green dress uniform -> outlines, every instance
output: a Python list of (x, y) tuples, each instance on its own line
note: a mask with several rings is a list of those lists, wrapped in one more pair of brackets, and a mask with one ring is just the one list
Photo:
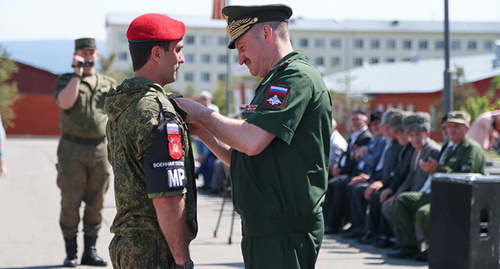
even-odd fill
[(197, 232), (196, 209), (196, 189), (194, 175), (194, 163), (187, 123), (184, 122), (185, 114), (170, 97), (166, 95), (162, 87), (145, 78), (135, 77), (124, 81), (120, 86), (110, 91), (106, 101), (106, 111), (109, 117), (107, 132), (109, 156), (115, 175), (115, 196), (117, 211), (110, 231), (115, 235), (109, 247), (113, 268), (171, 268), (174, 264), (174, 260), (160, 228), (152, 198), (164, 196), (183, 195), (186, 203), (186, 222), (189, 240), (194, 239)]
[[(107, 116), (104, 110), (105, 98), (110, 88), (116, 85), (114, 79), (104, 76), (97, 75), (93, 77), (84, 76), (81, 80), (77, 99), (72, 107), (68, 109), (60, 109), (60, 129), (62, 133), (57, 152), (58, 159), (57, 170), (57, 184), (61, 191), (61, 205), (60, 224), (64, 238), (76, 237), (78, 230), (78, 224), (80, 220), (79, 211), (81, 203), (85, 201), (85, 209), (83, 219), (83, 230), (86, 236), (96, 237), (102, 221), (101, 213), (103, 206), (105, 193), (109, 185), (110, 166), (108, 161), (105, 140), (105, 131), (107, 120)], [(65, 73), (60, 76), (56, 82), (55, 93), (56, 102), (59, 94), (68, 84), (75, 73)]]
[(251, 156), (233, 149), (230, 166), (235, 210), (241, 215), (243, 232), (242, 249), (246, 268), (314, 268), (323, 237), (324, 225), (322, 207), (327, 186), (329, 143), (331, 128), (331, 103), (328, 91), (318, 71), (306, 60), (302, 51), (295, 51), (282, 58), (265, 76), (256, 90), (254, 98), (244, 111), (243, 119), (277, 136), (259, 155)]
[[(431, 200), (430, 193), (414, 192), (404, 192), (396, 199), (394, 208), (395, 214), (395, 224), (396, 245), (401, 246), (417, 246), (418, 242), (415, 233), (415, 221), (424, 234), (424, 238), (428, 238), (430, 210), (431, 210), (430, 203)], [(477, 173), (484, 174), (485, 161), (484, 160), (485, 154), (480, 144), (470, 138), (466, 137), (461, 143), (448, 149), (444, 157), (437, 167), (436, 172), (441, 173)]]

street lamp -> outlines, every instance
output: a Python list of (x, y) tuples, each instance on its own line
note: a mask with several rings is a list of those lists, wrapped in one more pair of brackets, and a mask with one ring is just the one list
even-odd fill
[(449, 19), (448, 0), (444, 0), (444, 5), (445, 3), (444, 10), (445, 15), (444, 22), (444, 50), (445, 54), (444, 56), (445, 60), (444, 81), (444, 85), (442, 97), (443, 97), (444, 115), (446, 115), (449, 111), (453, 110), (453, 91), (451, 85), (450, 57), (449, 24)]

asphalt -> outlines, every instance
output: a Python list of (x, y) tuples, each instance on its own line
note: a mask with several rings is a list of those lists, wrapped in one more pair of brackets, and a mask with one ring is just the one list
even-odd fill
[[(6, 145), (7, 154), (5, 158), (8, 171), (7, 177), (0, 178), (0, 269), (10, 268), (15, 269), (60, 268), (65, 256), (64, 243), (59, 227), (60, 194), (56, 184), (56, 152), (58, 139), (53, 137), (48, 138), (30, 137), (8, 137)], [(196, 268), (211, 269), (244, 268), (240, 247), (241, 237), (241, 225), (239, 217), (235, 214), (232, 234), (231, 231), (232, 208), (230, 198), (226, 201), (216, 238), (214, 233), (223, 198), (216, 195), (200, 195), (198, 197), (198, 218), (200, 227), (198, 237), (190, 244), (190, 252)], [(399, 260), (386, 257), (387, 253), (395, 251), (391, 249), (379, 249), (372, 246), (359, 244), (354, 240), (348, 240), (336, 235), (326, 235), (319, 256), (316, 268), (320, 269), (335, 268), (369, 269), (425, 268), (426, 264), (410, 260)], [(113, 184), (106, 195), (102, 226), (97, 243), (97, 250), (99, 255), (109, 261), (108, 245), (113, 236), (109, 229), (116, 211), (114, 205)], [(79, 233), (79, 257), (81, 257), (83, 240)], [(88, 266), (79, 266), (79, 268), (93, 268)], [(109, 265), (105, 268), (113, 268)]]

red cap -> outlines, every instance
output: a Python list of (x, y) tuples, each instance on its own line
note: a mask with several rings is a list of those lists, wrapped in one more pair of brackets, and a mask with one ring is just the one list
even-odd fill
[(182, 39), (186, 31), (186, 28), (183, 22), (171, 18), (165, 15), (161, 14), (148, 13), (140, 16), (134, 19), (129, 26), (127, 33), (127, 39), (131, 41), (173, 41)]

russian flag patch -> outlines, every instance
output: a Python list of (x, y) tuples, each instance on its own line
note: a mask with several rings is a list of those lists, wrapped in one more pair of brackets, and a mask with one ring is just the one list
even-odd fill
[(265, 102), (266, 105), (274, 107), (280, 107), (283, 105), (287, 95), (289, 89), (284, 87), (279, 86), (271, 85), (268, 91)]

